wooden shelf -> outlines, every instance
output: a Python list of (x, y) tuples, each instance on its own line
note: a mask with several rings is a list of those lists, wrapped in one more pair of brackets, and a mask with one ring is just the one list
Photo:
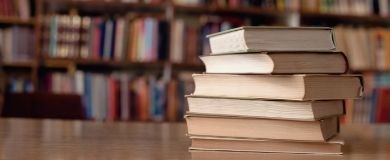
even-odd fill
[(88, 0), (84, 1), (78, 0), (44, 0), (44, 4), (45, 4), (52, 7), (57, 11), (65, 11), (65, 12), (69, 10), (69, 8), (73, 8), (80, 12), (95, 13), (126, 13), (130, 11), (145, 12), (161, 12), (165, 10), (165, 5), (161, 4), (152, 4), (138, 3), (130, 2), (114, 1), (110, 1), (98, 0), (100, 1), (92, 0)]
[(362, 69), (358, 70), (352, 70), (349, 72), (354, 73), (390, 73), (390, 69)]
[[(349, 23), (368, 24), (378, 24), (383, 25), (390, 24), (390, 17), (383, 17), (375, 15), (361, 15), (341, 14), (337, 14), (323, 13), (305, 12), (301, 12), (301, 17), (303, 18), (303, 22), (306, 22), (311, 21), (317, 19), (325, 22), (330, 21), (338, 21), (344, 23)], [(304, 20), (307, 19), (309, 20)]]
[(107, 69), (111, 69), (109, 68), (116, 69), (120, 68), (124, 69), (129, 68), (129, 69), (133, 68), (142, 69), (160, 69), (167, 65), (171, 66), (173, 69), (178, 70), (192, 70), (203, 71), (205, 67), (201, 64), (185, 64), (179, 63), (163, 62), (165, 61), (159, 62), (137, 62), (115, 61), (111, 61), (113, 60), (107, 61), (101, 60), (85, 59), (81, 59), (61, 58), (44, 58), (42, 66), (48, 68), (64, 68), (62, 69), (78, 67), (82, 68), (86, 66), (93, 67), (104, 67)]
[(30, 62), (2, 62), (1, 65), (3, 68), (32, 68), (37, 66), (37, 63), (36, 63), (32, 61)]
[[(67, 10), (70, 8), (77, 8), (77, 10), (89, 12), (108, 12), (113, 11), (117, 13), (123, 11), (127, 12), (131, 11), (146, 12), (165, 12), (169, 8), (173, 8), (174, 12), (181, 13), (186, 13), (202, 15), (204, 14), (213, 15), (225, 15), (242, 17), (243, 16), (271, 17), (276, 18), (284, 16), (292, 13), (294, 11), (278, 11), (272, 8), (248, 7), (240, 7), (234, 8), (210, 6), (188, 5), (166, 4), (165, 3), (159, 4), (130, 3), (118, 1), (97, 1), (65, 0), (45, 0), (45, 3), (57, 5), (59, 9)], [(386, 24), (390, 24), (390, 17), (383, 17), (375, 15), (370, 16), (364, 15), (338, 14), (325, 13), (305, 12), (301, 11), (303, 12), (299, 12), (302, 18), (303, 23), (310, 22), (313, 20), (320, 20), (324, 22), (331, 21), (340, 21), (344, 23), (375, 24), (385, 25)]]
[[(223, 15), (256, 16), (262, 16), (273, 17), (275, 18), (284, 16), (293, 13), (293, 11), (278, 11), (274, 9), (268, 9), (257, 7), (247, 7), (235, 8), (217, 7), (209, 6), (211, 7), (203, 6), (181, 5), (174, 5), (173, 7), (176, 12), (188, 13), (199, 14), (210, 14)], [(307, 12), (297, 12), (301, 15), (303, 22), (307, 22), (306, 19), (310, 19), (307, 21), (311, 21), (313, 19), (330, 21), (331, 20), (339, 20), (345, 23), (358, 23), (365, 24), (363, 23), (378, 24), (390, 24), (390, 17), (383, 17), (375, 15), (362, 15), (340, 14), (323, 13)]]
[(30, 26), (34, 25), (35, 21), (34, 19), (24, 20), (18, 17), (8, 17), (0, 16), (0, 24), (18, 25), (25, 25)]
[(281, 16), (285, 13), (281, 12), (278, 12), (273, 9), (268, 9), (257, 7), (248, 7), (232, 8), (208, 6), (203, 6), (183, 5), (173, 5), (173, 8), (178, 12), (187, 13), (206, 14), (227, 15), (233, 15), (238, 16), (236, 15), (243, 16), (273, 16), (273, 17), (277, 16)]

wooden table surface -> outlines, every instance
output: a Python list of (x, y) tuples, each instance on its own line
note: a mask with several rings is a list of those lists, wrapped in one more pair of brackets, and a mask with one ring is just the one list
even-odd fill
[[(126, 159), (139, 160), (185, 160), (190, 159), (190, 154), (187, 149), (190, 144), (189, 139), (185, 136), (186, 132), (186, 127), (184, 123), (147, 123), (125, 122), (106, 122), (46, 120), (18, 119), (0, 119), (0, 159), (15, 159), (19, 160), (23, 159), (34, 160), (68, 160), (101, 159), (108, 160), (115, 159), (122, 160)], [(344, 159), (365, 159), (370, 160), (375, 159), (386, 160), (390, 160), (390, 125), (344, 125), (341, 130), (341, 134), (346, 141)], [(240, 158), (240, 160), (244, 160), (246, 158)]]

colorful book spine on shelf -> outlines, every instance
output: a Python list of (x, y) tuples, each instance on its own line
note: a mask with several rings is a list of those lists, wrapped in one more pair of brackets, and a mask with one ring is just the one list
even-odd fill
[(29, 93), (34, 91), (34, 87), (31, 80), (30, 80), (23, 78), (16, 78), (15, 77), (7, 79), (6, 84), (6, 88), (5, 92), (8, 93)]
[(363, 76), (365, 89), (363, 98), (359, 100), (350, 100), (346, 101), (346, 115), (344, 118), (344, 123), (386, 123), (390, 122), (390, 105), (389, 101), (390, 97), (390, 73), (364, 73)]
[(167, 41), (169, 41), (168, 30), (168, 22), (162, 21), (152, 17), (142, 17), (134, 18), (130, 15), (119, 17), (81, 17), (77, 15), (55, 15), (45, 18), (43, 42), (43, 50), (48, 57), (53, 58), (76, 58), (102, 60), (108, 61), (109, 60), (121, 61), (126, 60), (133, 62), (153, 62), (166, 60), (168, 50), (167, 45)]
[[(175, 63), (197, 64), (199, 61), (198, 56), (204, 55), (208, 55), (210, 51), (205, 35), (243, 25), (248, 25), (247, 20), (232, 17), (220, 18), (205, 16), (199, 18), (185, 19), (176, 19), (171, 23), (151, 17), (136, 17), (129, 14), (122, 17), (109, 18), (97, 17), (82, 17), (75, 15), (55, 15), (45, 18), (43, 33), (43, 50), (49, 58), (79, 58), (84, 59), (107, 60), (137, 62), (145, 62), (168, 61)], [(74, 22), (71, 24), (66, 24), (69, 22)]]
[(31, 10), (32, 4), (30, 0), (0, 0), (0, 17), (18, 17), (23, 20), (27, 20), (31, 18)]
[(347, 54), (347, 56), (350, 61), (350, 68), (355, 71), (374, 70), (378, 70), (383, 71), (390, 70), (390, 33), (389, 29), (377, 27), (378, 28), (366, 28), (360, 27), (356, 28), (341, 26), (337, 26), (334, 31), (335, 35), (335, 39), (337, 48)]
[(154, 75), (146, 75), (142, 76), (130, 75), (126, 73), (115, 73), (108, 75), (76, 71), (76, 73), (71, 75), (62, 73), (52, 73), (47, 75), (41, 89), (57, 93), (74, 93), (82, 95), (85, 108), (86, 118), (98, 120), (127, 120), (150, 121), (181, 121), (185, 112), (186, 104), (184, 100), (184, 95), (192, 90), (190, 85), (184, 85), (192, 82), (186, 82), (190, 79), (190, 75), (181, 75), (188, 78), (180, 78), (167, 81)]
[(29, 61), (33, 58), (34, 50), (33, 45), (34, 41), (33, 40), (34, 37), (32, 29), (23, 27), (13, 26), (14, 27), (4, 28), (0, 29), (0, 52), (2, 59), (3, 62), (24, 62)]

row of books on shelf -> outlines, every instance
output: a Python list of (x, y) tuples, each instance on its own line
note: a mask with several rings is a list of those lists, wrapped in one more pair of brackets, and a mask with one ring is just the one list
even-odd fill
[(6, 80), (6, 87), (5, 89), (6, 93), (29, 93), (34, 91), (34, 87), (32, 81), (28, 79), (21, 77), (13, 77)]
[(96, 17), (81, 17), (77, 15), (56, 15), (45, 17), (43, 41), (43, 52), (48, 54), (49, 57), (74, 58), (96, 59), (103, 60), (125, 60), (141, 62), (147, 62), (165, 59), (167, 53), (166, 42), (168, 42), (167, 36), (168, 30), (167, 22), (159, 21), (154, 18), (132, 18), (130, 16), (114, 18)]
[(18, 17), (24, 20), (26, 20), (30, 19), (31, 15), (31, 8), (34, 3), (34, 1), (30, 0), (0, 0), (0, 18), (1, 16), (8, 17)]
[(31, 60), (33, 56), (34, 52), (33, 38), (34, 38), (33, 32), (30, 28), (14, 26), (13, 27), (3, 28), (0, 29), (0, 51), (1, 59), (5, 62), (19, 62)]
[(389, 0), (356, 0), (358, 1), (350, 0), (223, 0), (219, 1), (201, 0), (174, 0), (173, 3), (181, 5), (211, 5), (219, 7), (233, 8), (248, 7), (257, 7), (271, 10), (284, 11), (302, 11), (318, 13), (346, 14), (351, 15), (372, 15), (389, 16)]
[(367, 28), (359, 27), (355, 28), (353, 27), (339, 26), (335, 28), (335, 39), (338, 49), (346, 53), (350, 61), (350, 66), (352, 70), (390, 70), (390, 30), (386, 28)]
[(390, 73), (364, 73), (363, 75), (365, 88), (364, 93), (364, 98), (357, 100), (347, 100), (345, 104), (346, 104), (346, 114), (344, 120), (345, 123), (386, 123), (390, 122)]
[(127, 120), (150, 121), (178, 121), (182, 120), (186, 109), (186, 104), (184, 100), (184, 96), (191, 88), (191, 81), (187, 80), (185, 75), (181, 75), (176, 79), (168, 79), (154, 75), (130, 75), (127, 73), (113, 73), (109, 75), (92, 73), (79, 71), (71, 75), (64, 73), (55, 73), (47, 74), (43, 81), (41, 89), (55, 93), (74, 93), (82, 95), (87, 118), (97, 120)]
[(210, 50), (205, 35), (227, 29), (236, 26), (243, 25), (245, 21), (241, 19), (214, 19), (206, 17), (202, 17), (194, 20), (175, 19), (171, 25), (166, 21), (151, 17), (137, 17), (129, 13), (128, 15), (120, 17), (93, 17), (73, 15), (55, 15), (46, 17), (44, 21), (43, 38), (43, 53), (47, 53), (48, 57), (59, 58), (76, 58), (119, 61), (126, 60), (132, 62), (150, 62), (166, 60), (177, 63), (198, 63), (198, 56), (210, 54)]

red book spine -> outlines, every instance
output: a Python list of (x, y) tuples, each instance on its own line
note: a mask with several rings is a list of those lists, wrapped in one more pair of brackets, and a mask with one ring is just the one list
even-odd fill
[(9, 0), (3, 0), (3, 2), (2, 6), (3, 4), (4, 14), (2, 15), (6, 16), (10, 16), (10, 15), (9, 11), (10, 13), (9, 8)]
[(114, 80), (113, 81), (114, 92), (113, 101), (114, 99), (113, 106), (114, 104), (112, 111), (113, 111), (112, 114), (114, 120), (118, 120), (119, 118), (119, 111), (121, 99), (120, 90), (120, 81), (116, 79)]
[(379, 90), (377, 102), (376, 118), (376, 122), (381, 123), (390, 122), (390, 88), (383, 88)]
[(100, 58), (100, 53), (99, 55), (100, 50), (99, 47), (101, 38), (100, 38), (101, 36), (100, 23), (102, 23), (102, 20), (99, 18), (94, 18), (93, 20), (93, 24), (94, 26), (92, 32), (93, 40), (92, 45), (93, 51), (92, 55), (93, 59), (99, 60)]
[(4, 12), (4, 0), (0, 0), (0, 18), (2, 15), (3, 17), (5, 13)]
[(115, 94), (115, 88), (114, 83), (115, 83), (113, 79), (111, 78), (109, 78), (107, 84), (108, 90), (107, 88), (108, 96), (108, 112), (107, 119), (110, 120), (114, 120), (115, 116), (115, 109), (116, 105), (115, 102), (116, 104), (115, 100), (116, 102)]

